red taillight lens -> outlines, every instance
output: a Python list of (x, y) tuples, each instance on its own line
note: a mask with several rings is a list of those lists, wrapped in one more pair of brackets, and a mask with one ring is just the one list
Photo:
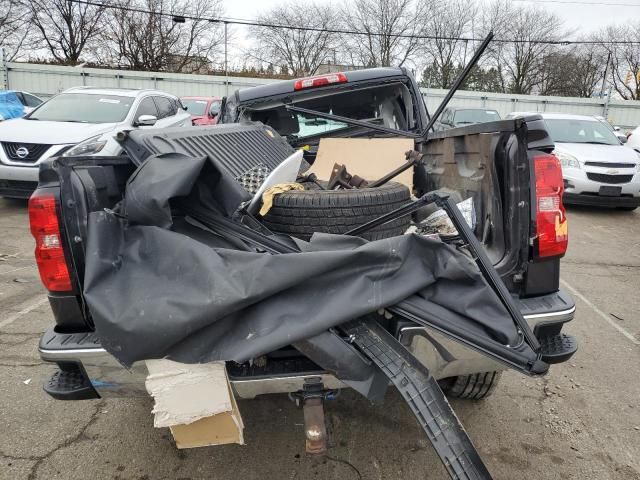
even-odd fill
[(334, 73), (336, 74), (321, 75), (319, 76), (309, 77), (297, 80), (294, 85), (294, 90), (299, 90), (324, 86), (332, 84), (343, 83), (347, 83), (348, 81), (346, 75), (342, 73)]
[(72, 291), (71, 280), (64, 255), (56, 208), (56, 201), (54, 196), (36, 191), (29, 200), (28, 208), (31, 232), (36, 241), (35, 254), (41, 279), (45, 287), (50, 291)]
[(547, 154), (541, 154), (534, 157), (534, 163), (536, 182), (536, 217), (538, 256), (543, 257), (560, 256), (566, 252), (568, 243), (568, 224), (564, 207), (562, 201), (562, 197), (564, 190), (563, 177), (560, 163), (555, 155)]

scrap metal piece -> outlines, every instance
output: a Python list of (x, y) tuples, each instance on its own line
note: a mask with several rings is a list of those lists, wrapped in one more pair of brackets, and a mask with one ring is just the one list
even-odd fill
[(361, 177), (348, 173), (345, 165), (335, 163), (329, 180), (327, 190), (333, 190), (341, 187), (347, 189), (360, 188), (364, 188), (368, 186), (368, 182)]
[(490, 480), (492, 477), (438, 384), (425, 365), (421, 363), (401, 344), (374, 320), (370, 319), (365, 321), (359, 320), (344, 324), (340, 327), (366, 355), (383, 371), (398, 390), (425, 432), (451, 478), (455, 480)]
[(418, 151), (412, 150), (405, 153), (406, 163), (400, 166), (379, 179), (375, 181), (368, 185), (371, 188), (375, 188), (381, 186), (385, 184), (397, 176), (409, 169), (413, 167), (421, 161), (424, 155)]
[[(418, 199), (387, 213), (358, 227), (345, 232), (345, 235), (357, 235), (401, 217), (412, 213), (423, 206), (431, 203), (435, 203), (446, 212), (455, 228), (466, 243), (466, 247), (472, 255), (475, 262), (489, 285), (497, 295), (518, 327), (521, 336), (535, 352), (539, 352), (540, 344), (493, 266), (484, 249), (467, 223), (463, 215), (456, 204), (451, 198), (434, 193), (427, 193)], [(545, 368), (543, 362), (535, 368)], [(510, 347), (518, 347), (521, 345), (511, 345)]]
[(434, 113), (430, 118), (428, 123), (423, 132), (426, 137), (431, 129), (433, 129), (435, 123), (446, 107), (450, 100), (466, 79), (478, 62), (494, 36), (493, 31), (490, 31), (477, 50), (469, 62), (456, 79), (440, 104)]

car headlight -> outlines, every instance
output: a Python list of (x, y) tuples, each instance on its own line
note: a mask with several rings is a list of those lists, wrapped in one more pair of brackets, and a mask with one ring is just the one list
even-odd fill
[(572, 155), (566, 153), (555, 151), (554, 153), (560, 162), (562, 167), (567, 167), (581, 169), (580, 163), (577, 158)]
[[(636, 164), (636, 169), (639, 173), (640, 172), (640, 162)], [(640, 161), (640, 151), (635, 149), (634, 149), (636, 152), (638, 156), (638, 157)]]
[(107, 142), (107, 140), (100, 140), (103, 135), (99, 135), (88, 139), (80, 143), (75, 146), (64, 152), (62, 156), (67, 157), (74, 156), (91, 155), (99, 152), (103, 149)]

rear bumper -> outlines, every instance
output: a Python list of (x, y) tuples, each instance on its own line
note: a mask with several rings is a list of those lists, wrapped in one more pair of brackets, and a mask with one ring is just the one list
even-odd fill
[[(39, 349), (42, 360), (53, 363), (72, 363), (81, 366), (93, 387), (100, 397), (139, 397), (148, 396), (145, 386), (145, 380), (149, 372), (144, 362), (136, 362), (130, 370), (126, 369), (100, 345), (93, 333), (75, 334), (57, 334), (51, 329), (41, 337)], [(238, 398), (249, 399), (264, 394), (295, 392), (302, 390), (305, 380), (312, 377), (321, 377), (323, 383), (327, 389), (338, 389), (346, 387), (343, 383), (328, 373), (321, 371), (310, 373), (247, 378), (229, 378), (235, 394)]]
[(635, 196), (625, 195), (617, 197), (601, 196), (597, 194), (583, 194), (569, 193), (565, 192), (563, 196), (563, 203), (567, 204), (591, 206), (616, 207), (635, 207), (640, 206), (640, 196)]
[[(57, 334), (52, 328), (44, 334), (40, 341), (39, 350), (42, 360), (53, 363), (73, 363), (81, 365), (95, 390), (102, 397), (134, 397), (147, 395), (144, 383), (148, 373), (145, 362), (138, 362), (129, 370), (122, 367), (115, 358), (102, 347), (94, 333)], [(403, 344), (409, 348), (418, 359), (427, 365), (437, 379), (497, 370), (505, 370), (504, 366), (432, 330), (413, 325), (405, 326), (394, 332)], [(516, 301), (525, 318), (538, 337), (552, 336), (558, 334), (565, 323), (573, 319), (575, 314), (575, 303), (568, 293), (560, 291), (553, 294)], [(345, 388), (344, 384), (330, 373), (319, 370), (276, 375), (266, 375), (250, 377), (230, 377), (232, 388), (238, 398), (253, 398), (261, 394), (295, 392), (301, 390), (306, 379), (321, 376), (326, 388)]]

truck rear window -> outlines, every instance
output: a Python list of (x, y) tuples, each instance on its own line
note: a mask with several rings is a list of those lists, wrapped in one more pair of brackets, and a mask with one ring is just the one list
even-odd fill
[[(387, 127), (406, 131), (416, 128), (411, 97), (405, 86), (399, 83), (390, 85), (344, 91), (345, 89), (321, 92), (316, 91), (305, 92), (293, 98), (291, 103), (298, 107), (369, 122)], [(274, 104), (272, 101), (265, 109), (258, 104), (244, 111), (245, 118), (254, 121), (260, 121), (274, 128), (278, 133), (291, 139), (302, 139), (362, 127), (354, 127), (342, 122), (327, 119), (311, 114), (294, 113), (287, 111), (283, 103)]]

